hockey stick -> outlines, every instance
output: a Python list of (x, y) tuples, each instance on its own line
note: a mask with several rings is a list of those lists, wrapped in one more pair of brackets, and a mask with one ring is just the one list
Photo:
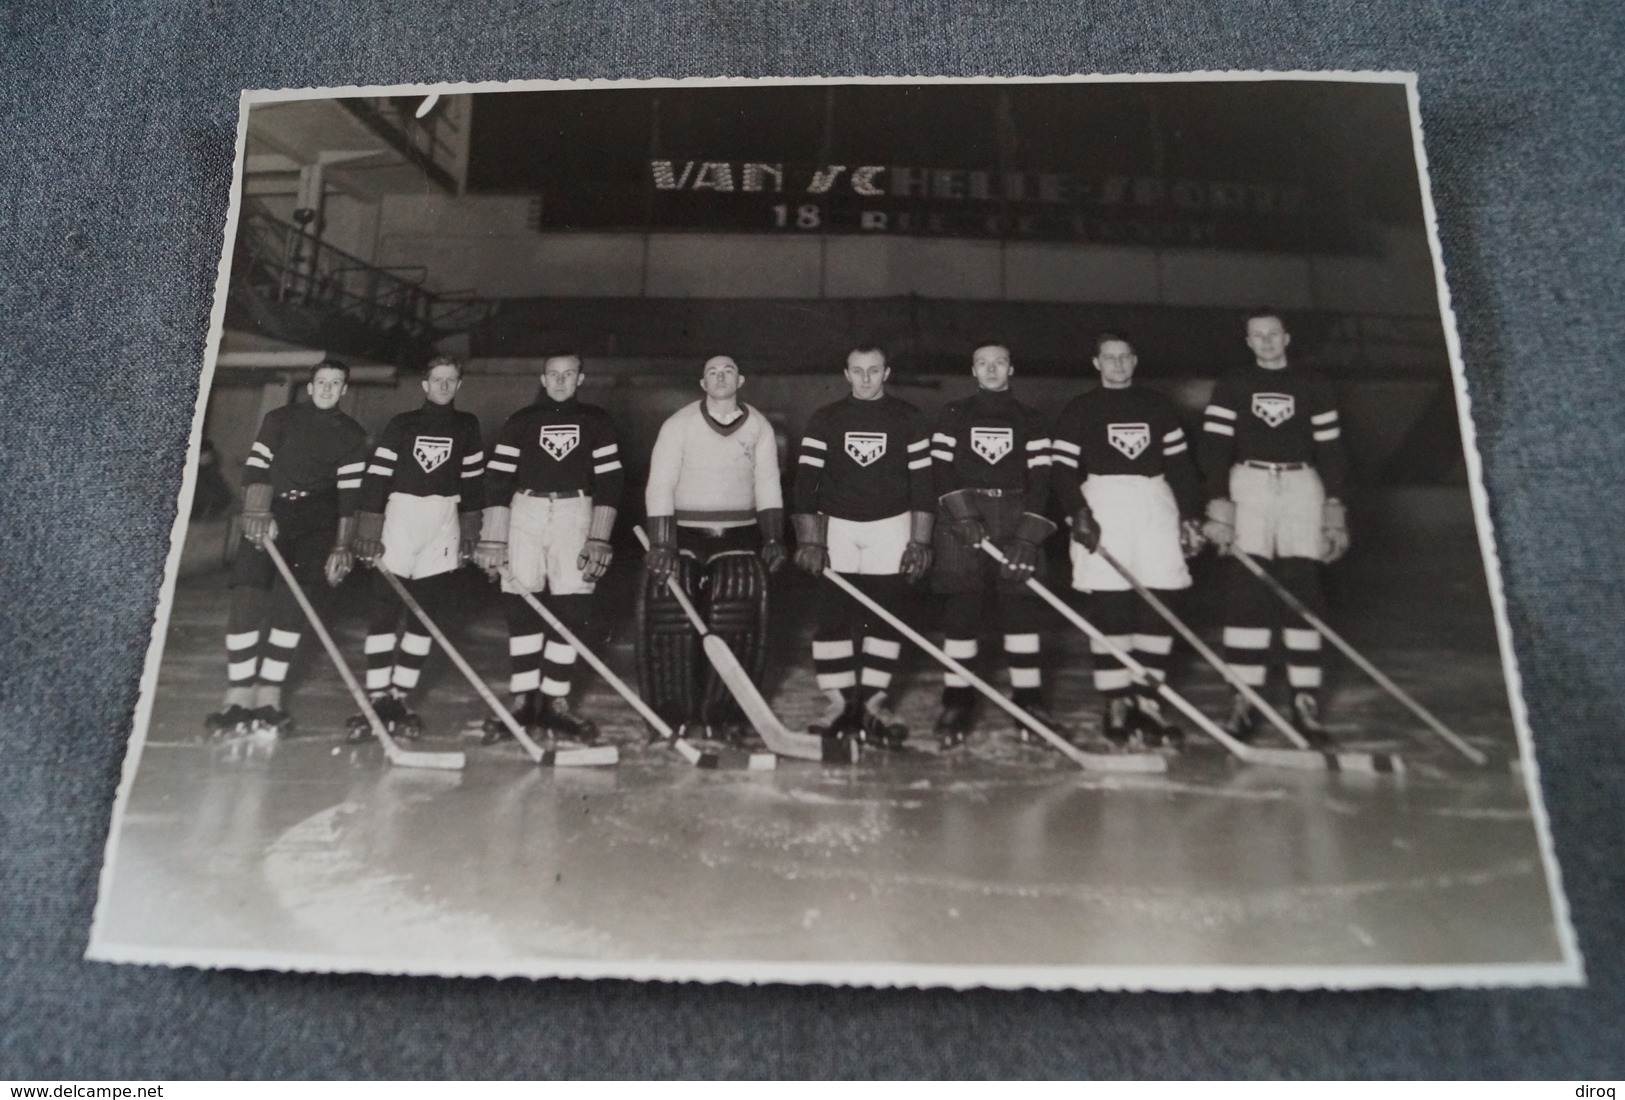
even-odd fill
[(345, 685), (365, 716), (373, 733), (383, 747), (387, 759), (393, 764), (410, 767), (456, 770), (466, 767), (466, 758), (463, 752), (433, 752), (402, 749), (388, 732), (372, 706), (370, 700), (348, 667), (338, 647), (290, 570), (273, 540), (265, 539), (263, 546), (327, 653)]
[[(1284, 749), (1247, 745), (1215, 723), (1162, 680), (1155, 677), (1138, 661), (1036, 579), (1028, 578), (1026, 586), (1125, 665), (1136, 678), (1144, 683), (1155, 684), (1158, 694), (1239, 759), (1249, 763), (1302, 770), (1385, 772), (1403, 772), (1403, 763), (1400, 758), (1386, 754), (1320, 752), (1301, 749)], [(1008, 561), (993, 543), (984, 539), (980, 547), (1002, 564)]]
[(1234, 544), (1228, 552), (1307, 623), (1340, 650), (1344, 655), (1444, 740), (1478, 766), (1487, 765), (1488, 756), (1464, 741), (1364, 657), (1244, 550)]
[[(777, 718), (728, 645), (710, 631), (675, 576), (667, 576), (666, 585), (702, 639), (702, 646), (709, 661), (768, 748), (778, 755), (817, 761), (824, 761), (824, 740), (817, 736), (791, 731)], [(634, 526), (634, 532), (646, 551), (650, 546), (648, 536), (640, 526)]]
[(823, 576), (922, 648), (939, 663), (961, 677), (1018, 722), (1043, 738), (1055, 748), (1085, 770), (1129, 772), (1165, 772), (1167, 767), (1166, 760), (1156, 753), (1119, 756), (1084, 752), (1032, 716), (871, 598), (833, 570), (825, 568)]
[(1303, 750), (1311, 747), (1300, 732), (1295, 728), (1251, 686), (1242, 681), (1238, 674), (1209, 647), (1161, 600), (1128, 571), (1103, 545), (1094, 550), (1109, 565), (1171, 626), (1252, 706), (1292, 743)]
[(772, 770), (776, 764), (776, 757), (770, 753), (721, 753), (700, 749), (681, 737), (599, 658), (553, 613), (536, 596), (517, 585), (508, 567), (504, 565), (501, 570), (503, 578), (539, 616), (583, 658), (624, 700), (692, 765), (701, 768), (719, 768), (726, 762), (731, 766), (751, 770)]
[(584, 766), (618, 764), (618, 750), (613, 746), (558, 750), (545, 749), (529, 736), (524, 728), (500, 702), (477, 673), (436, 624), (432, 622), (416, 599), (409, 593), (399, 579), (380, 562), (377, 571), (434, 638), (492, 712), (497, 715), (532, 759), (541, 766)]

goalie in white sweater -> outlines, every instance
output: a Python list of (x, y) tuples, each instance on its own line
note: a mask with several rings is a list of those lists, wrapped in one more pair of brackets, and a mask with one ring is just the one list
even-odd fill
[(740, 742), (750, 729), (725, 687), (708, 669), (696, 634), (665, 582), (674, 575), (704, 613), (709, 629), (726, 642), (757, 681), (764, 669), (768, 573), (777, 571), (785, 560), (783, 501), (776, 439), (772, 425), (759, 411), (737, 400), (744, 379), (732, 357), (718, 355), (705, 362), (701, 382), (705, 397), (678, 410), (663, 424), (651, 456), (646, 505), (651, 546), (647, 559), (648, 575), (639, 596), (639, 671), (642, 694), (669, 723), (688, 726), (694, 735), (702, 725), (717, 739)]

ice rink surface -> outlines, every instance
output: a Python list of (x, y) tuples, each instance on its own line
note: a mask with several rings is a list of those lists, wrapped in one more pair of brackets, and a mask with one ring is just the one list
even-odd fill
[[(1491, 617), (1471, 540), (1456, 527), (1431, 540), (1431, 553), (1359, 557), (1335, 577), (1334, 620), (1363, 652), (1496, 763), (1477, 770), (1338, 657), (1329, 657), (1328, 721), (1344, 747), (1401, 753), (1404, 776), (1285, 771), (1241, 765), (1199, 734), (1163, 776), (1086, 774), (1049, 749), (1025, 745), (989, 706), (969, 746), (942, 754), (928, 736), (940, 683), (920, 653), (905, 658), (901, 710), (917, 733), (911, 752), (869, 755), (856, 768), (786, 760), (773, 773), (699, 771), (647, 735), (628, 707), (584, 670), (584, 703), (622, 754), (616, 768), (537, 769), (512, 742), (482, 748), (469, 726), (482, 716), (476, 695), (437, 653), (418, 696), (431, 737), (422, 746), (467, 749), (464, 773), (390, 768), (377, 745), (345, 745), (341, 727), (354, 707), (313, 643), (303, 649), (288, 704), (300, 723), (292, 738), (205, 742), (200, 721), (222, 691), (223, 573), (184, 577), (177, 591), (149, 736), (124, 811), (114, 873), (107, 879), (92, 951), (114, 957), (310, 967), (538, 974), (549, 959), (598, 963), (701, 960), (770, 964), (885, 963), (964, 967), (1456, 967), (1562, 961), (1535, 824), (1524, 788)], [(803, 729), (821, 706), (807, 656), (814, 582), (782, 573), (774, 582), (775, 630), (767, 693), (787, 725)], [(1045, 663), (1054, 709), (1081, 743), (1099, 736), (1085, 641), (1056, 620)], [(446, 626), (500, 693), (506, 677), (504, 625), (480, 578), (468, 575), (468, 597)], [(630, 592), (635, 556), (624, 551), (605, 599), (609, 662), (631, 679)], [(1217, 675), (1181, 649), (1173, 682), (1210, 715), (1223, 717), (1229, 694)], [(359, 581), (348, 582), (333, 615), (343, 647), (360, 655)]]

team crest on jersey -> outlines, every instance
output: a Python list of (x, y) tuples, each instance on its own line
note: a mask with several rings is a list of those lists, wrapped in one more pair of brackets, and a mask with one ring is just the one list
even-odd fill
[(972, 451), (990, 464), (996, 464), (1014, 449), (1014, 430), (1007, 427), (973, 427), (970, 431), (970, 443)]
[(425, 473), (432, 472), (447, 461), (452, 452), (453, 440), (449, 437), (437, 437), (417, 436), (414, 444), (413, 456)]
[(1252, 397), (1252, 413), (1274, 429), (1293, 417), (1295, 411), (1295, 398), (1291, 394), (1269, 393), (1254, 393)]
[(539, 443), (543, 450), (555, 460), (559, 462), (575, 449), (580, 441), (580, 425), (570, 424), (568, 425), (547, 425), (540, 429)]
[(883, 457), (887, 449), (887, 434), (882, 432), (867, 432), (847, 431), (845, 435), (845, 451), (860, 467), (867, 467)]
[(1146, 423), (1108, 423), (1108, 440), (1111, 445), (1132, 461), (1145, 451), (1151, 440), (1150, 426)]

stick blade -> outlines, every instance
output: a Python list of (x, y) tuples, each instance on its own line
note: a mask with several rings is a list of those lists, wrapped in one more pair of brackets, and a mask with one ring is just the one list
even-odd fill
[(540, 766), (561, 767), (579, 767), (616, 765), (619, 761), (618, 749), (613, 745), (571, 749), (559, 749), (543, 750), (540, 758), (536, 761)]
[(755, 730), (770, 750), (778, 755), (817, 761), (823, 760), (822, 739), (803, 733), (796, 733), (786, 728), (773, 712), (732, 651), (722, 639), (709, 633), (703, 643), (705, 653), (719, 677), (738, 703)]
[(1166, 773), (1168, 769), (1167, 759), (1159, 753), (1147, 752), (1116, 754), (1082, 752), (1073, 759), (1085, 770), (1118, 773), (1138, 773), (1143, 774)]
[(386, 757), (392, 765), (415, 768), (449, 770), (460, 770), (466, 767), (466, 755), (459, 751), (424, 751), (403, 749), (391, 744), (386, 747)]

